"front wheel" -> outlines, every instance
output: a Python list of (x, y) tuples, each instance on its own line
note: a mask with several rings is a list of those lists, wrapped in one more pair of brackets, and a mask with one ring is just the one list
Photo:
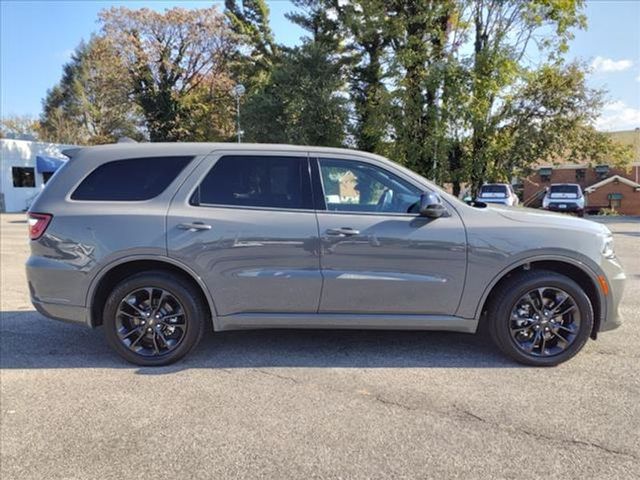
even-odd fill
[(128, 361), (141, 366), (157, 366), (170, 364), (183, 357), (199, 343), (204, 331), (206, 310), (199, 294), (193, 287), (171, 274), (159, 271), (150, 271), (137, 274), (122, 281), (113, 289), (106, 302), (103, 315), (103, 324), (107, 341), (115, 351)]
[(507, 355), (520, 363), (536, 366), (554, 366), (571, 358), (579, 352), (588, 340), (593, 326), (593, 310), (590, 300), (582, 288), (572, 279), (551, 271), (526, 271), (514, 275), (502, 288), (488, 309), (487, 318), (491, 335), (497, 346)]

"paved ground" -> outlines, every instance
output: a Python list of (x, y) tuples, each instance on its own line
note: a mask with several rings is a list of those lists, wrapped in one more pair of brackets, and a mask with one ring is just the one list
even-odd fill
[(640, 478), (640, 220), (616, 218), (607, 222), (616, 234), (616, 247), (630, 277), (622, 311), (627, 321), (620, 329), (603, 335), (569, 363), (553, 369), (523, 368), (504, 359), (479, 337), (440, 333), (275, 331), (227, 333), (208, 336), (197, 351), (177, 366), (158, 369), (135, 368), (121, 361), (105, 344), (102, 333), (45, 319), (33, 311), (28, 299), (23, 270), (27, 249), (23, 216), (1, 216), (1, 239), (1, 470), (1, 479), (234, 478), (410, 478)]

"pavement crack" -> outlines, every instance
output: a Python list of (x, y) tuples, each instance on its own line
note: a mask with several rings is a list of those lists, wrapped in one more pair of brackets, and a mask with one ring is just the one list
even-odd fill
[(252, 371), (265, 375), (272, 377), (279, 378), (279, 379), (291, 382), (295, 384), (301, 384), (302, 382), (296, 378), (271, 372), (266, 370), (253, 368)]
[(376, 401), (385, 405), (387, 405), (397, 407), (407, 411), (416, 411), (417, 409), (418, 408), (411, 407), (402, 403), (384, 398), (384, 397), (372, 395), (371, 398)]
[(464, 408), (456, 406), (455, 409), (460, 413), (477, 421), (488, 424), (502, 430), (514, 431), (520, 433), (542, 440), (585, 446), (597, 449), (610, 454), (630, 458), (634, 460), (639, 460), (639, 457), (630, 453), (610, 448), (597, 443), (583, 440), (558, 437), (547, 435), (516, 426), (509, 426), (488, 420)]

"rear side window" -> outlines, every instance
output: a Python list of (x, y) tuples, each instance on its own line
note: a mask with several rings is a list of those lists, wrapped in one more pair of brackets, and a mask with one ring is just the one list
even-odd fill
[(219, 205), (297, 209), (312, 209), (312, 199), (307, 159), (303, 157), (257, 156), (226, 156), (219, 159), (206, 176), (192, 197), (191, 203), (195, 205)]
[(99, 201), (138, 201), (147, 200), (159, 196), (194, 157), (176, 156), (173, 157), (149, 157), (118, 160), (101, 165), (88, 175), (75, 190), (71, 196), (72, 200)]

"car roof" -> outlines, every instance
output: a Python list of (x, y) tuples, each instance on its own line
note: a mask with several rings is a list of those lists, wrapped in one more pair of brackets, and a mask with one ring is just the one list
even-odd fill
[(141, 143), (124, 142), (111, 144), (74, 148), (63, 151), (64, 154), (72, 158), (89, 153), (94, 154), (110, 154), (116, 156), (141, 155), (145, 156), (154, 154), (171, 155), (203, 155), (215, 150), (237, 150), (241, 151), (254, 150), (288, 152), (316, 152), (342, 154), (352, 154), (356, 153), (378, 157), (373, 154), (356, 150), (340, 148), (282, 144), (242, 143), (227, 143), (219, 142), (215, 143), (203, 142), (165, 142), (151, 143), (147, 142)]

